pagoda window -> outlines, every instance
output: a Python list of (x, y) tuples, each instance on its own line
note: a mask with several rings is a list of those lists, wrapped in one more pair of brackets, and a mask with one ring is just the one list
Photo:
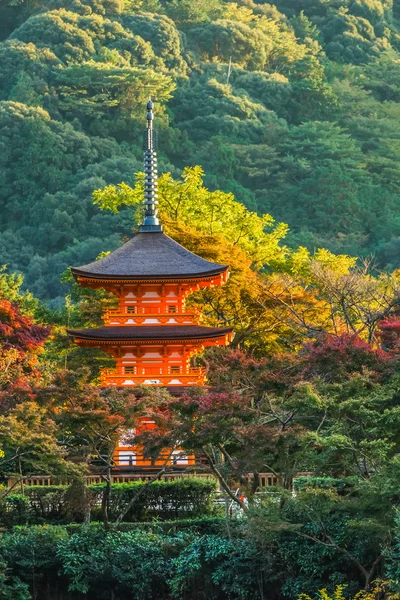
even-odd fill
[(181, 366), (177, 365), (174, 365), (170, 367), (170, 373), (173, 374), (180, 374), (181, 372)]
[(136, 312), (136, 306), (134, 305), (128, 305), (127, 308), (127, 314), (135, 314)]
[(177, 306), (175, 305), (170, 305), (169, 307), (168, 305), (167, 312), (170, 313), (176, 313), (177, 311)]
[(187, 465), (188, 463), (188, 456), (180, 451), (174, 451), (171, 458), (171, 463), (174, 465)]
[(124, 366), (124, 374), (136, 374), (136, 366), (134, 365), (128, 365)]
[(136, 463), (136, 452), (127, 450), (129, 451), (123, 450), (125, 451), (119, 451), (118, 454), (118, 466), (126, 466), (126, 467), (135, 465)]

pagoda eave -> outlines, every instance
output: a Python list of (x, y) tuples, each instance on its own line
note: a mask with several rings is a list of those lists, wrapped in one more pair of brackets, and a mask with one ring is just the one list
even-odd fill
[[(225, 345), (233, 339), (231, 334), (225, 334), (218, 337), (215, 336), (211, 338), (184, 338), (177, 340), (156, 339), (140, 340), (140, 343), (144, 345), (156, 345), (161, 346), (167, 343), (172, 344), (186, 344), (199, 345), (203, 346), (208, 345), (215, 345), (218, 340), (224, 341), (221, 345)], [(93, 340), (71, 336), (70, 336), (74, 342), (79, 345), (87, 345), (100, 348), (106, 345), (114, 346), (118, 345), (125, 346), (129, 344), (138, 344), (139, 340), (134, 339), (118, 340), (98, 340), (100, 339)]]
[(92, 274), (88, 274), (78, 271), (72, 267), (71, 270), (76, 280), (80, 285), (89, 287), (96, 286), (102, 287), (105, 285), (119, 286), (130, 285), (136, 285), (153, 283), (165, 283), (178, 284), (193, 283), (198, 284), (203, 282), (207, 282), (218, 285), (227, 281), (229, 273), (227, 266), (223, 269), (215, 272), (211, 274), (210, 273), (185, 275), (173, 275), (169, 276), (163, 275), (158, 276), (154, 275), (146, 277), (124, 276), (118, 275), (114, 276), (104, 275), (95, 276)]
[(99, 345), (110, 344), (114, 345), (139, 344), (155, 344), (162, 345), (166, 343), (173, 344), (173, 343), (202, 344), (220, 339), (224, 339), (231, 338), (232, 328), (210, 328), (202, 326), (184, 326), (180, 325), (175, 327), (171, 326), (167, 327), (148, 326), (128, 327), (119, 326), (115, 327), (108, 326), (103, 328), (84, 330), (68, 330), (67, 333), (77, 343), (85, 343)]

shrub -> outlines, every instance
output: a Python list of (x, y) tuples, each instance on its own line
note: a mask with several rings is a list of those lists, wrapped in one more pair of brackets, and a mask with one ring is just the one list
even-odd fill
[[(153, 531), (145, 530), (143, 525), (128, 524), (130, 531), (113, 530), (107, 531), (100, 526), (75, 525), (75, 532), (68, 534), (66, 526), (40, 526), (18, 527), (0, 536), (0, 584), (1, 580), (1, 563), (7, 573), (11, 591), (21, 589), (21, 595), (15, 595), (15, 600), (27, 600), (27, 584), (34, 597), (43, 598), (64, 597), (66, 591), (96, 600), (107, 600), (111, 597), (117, 600), (153, 600), (169, 598), (189, 598), (193, 600), (200, 600), (206, 597), (215, 600), (226, 598), (245, 600), (257, 597), (258, 578), (268, 561), (250, 540), (235, 538), (230, 539), (222, 535), (200, 534), (188, 528), (184, 531), (179, 531), (177, 522), (175, 532), (155, 531), (159, 524), (153, 525)], [(11, 600), (12, 596), (8, 595), (6, 599)]]
[(0, 600), (31, 600), (32, 597), (29, 592), (28, 586), (22, 582), (19, 578), (13, 577), (9, 577), (9, 574), (7, 572), (7, 565), (3, 563), (0, 563)]
[(249, 600), (258, 597), (260, 577), (268, 562), (268, 558), (259, 552), (251, 540), (241, 539), (232, 540), (219, 536), (205, 535), (194, 539), (182, 549), (177, 558), (172, 561), (173, 567), (169, 583), (171, 587), (172, 597), (179, 599), (185, 597), (193, 599), (202, 597), (217, 599), (228, 598), (244, 600)]
[(84, 594), (96, 592), (96, 597), (100, 597), (104, 591), (108, 590), (119, 597), (128, 597), (136, 600), (143, 600), (162, 597), (162, 590), (166, 589), (166, 580), (168, 572), (168, 562), (164, 546), (166, 542), (161, 536), (147, 532), (140, 531), (132, 532), (107, 532), (103, 530), (89, 529), (83, 529), (79, 532), (72, 535), (58, 544), (57, 556), (62, 565), (62, 570), (69, 580), (69, 590)]
[(327, 490), (329, 489), (334, 490), (340, 495), (355, 489), (357, 482), (357, 478), (355, 477), (340, 478), (324, 477), (317, 477), (303, 476), (301, 477), (296, 477), (293, 482), (293, 487), (295, 491), (306, 491), (312, 489), (323, 489)]
[[(225, 535), (227, 532), (226, 517), (207, 516), (190, 519), (169, 520), (161, 521), (156, 520), (145, 522), (121, 522), (114, 530), (125, 532), (139, 531), (150, 531), (158, 534), (177, 535), (183, 532), (188, 533), (202, 535)], [(235, 535), (236, 531), (241, 532), (242, 523), (238, 520), (233, 520), (229, 522), (229, 527), (231, 534)], [(68, 533), (76, 533), (80, 532), (84, 525), (80, 523), (72, 523), (65, 526)], [(104, 529), (103, 523), (96, 521), (92, 522), (87, 527), (90, 529)]]
[(11, 531), (0, 536), (0, 562), (6, 564), (10, 575), (15, 576), (27, 584), (33, 589), (44, 581), (50, 580), (56, 576), (60, 565), (56, 555), (58, 542), (68, 537), (65, 527), (44, 525), (46, 526), (32, 526), (16, 527)]
[[(202, 479), (193, 477), (169, 481), (158, 481), (154, 482), (144, 490), (139, 499), (125, 517), (125, 521), (141, 521), (153, 518), (164, 520), (209, 515), (213, 513), (213, 500), (216, 489), (216, 482), (211, 479)], [(66, 523), (72, 520), (74, 516), (79, 516), (79, 511), (74, 511), (71, 505), (71, 498), (68, 493), (70, 488), (61, 486), (33, 486), (25, 488), (25, 494), (10, 494), (0, 504), (0, 522), (7, 526), (20, 525), (28, 523)], [(109, 513), (111, 520), (115, 520), (121, 512), (128, 504), (133, 495), (137, 494), (146, 483), (140, 482), (113, 484), (111, 491)], [(100, 519), (100, 511), (101, 499), (105, 484), (95, 484), (88, 487), (93, 508), (92, 515), (94, 520)]]
[[(170, 481), (157, 481), (148, 486), (137, 502), (125, 517), (125, 521), (142, 521), (154, 517), (164, 520), (198, 516), (212, 513), (212, 502), (216, 488), (216, 482), (210, 479), (188, 478)], [(133, 495), (137, 494), (145, 484), (141, 482), (114, 484), (111, 493), (109, 514), (111, 520), (115, 519), (128, 504)], [(104, 483), (90, 486), (91, 491), (98, 496), (96, 504), (99, 505)], [(96, 508), (93, 512), (93, 517), (101, 516)]]
[(1, 521), (8, 527), (25, 524), (29, 521), (30, 513), (30, 503), (29, 498), (21, 494), (10, 494), (1, 500), (0, 505), (0, 513)]

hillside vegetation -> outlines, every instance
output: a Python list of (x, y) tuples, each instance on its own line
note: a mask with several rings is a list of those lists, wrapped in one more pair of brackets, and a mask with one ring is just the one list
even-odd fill
[[(400, 221), (397, 198), (400, 181), (400, 9), (388, 0), (279, 0), (271, 4), (252, 1), (189, 0), (0, 0), (0, 600), (318, 600), (400, 600)], [(229, 264), (231, 274), (225, 285), (202, 288), (188, 297), (188, 307), (202, 310), (202, 325), (234, 329), (232, 344), (193, 356), (189, 365), (205, 369), (208, 384), (169, 392), (159, 386), (101, 386), (100, 368), (114, 368), (113, 354), (75, 345), (66, 330), (99, 327), (105, 310), (116, 307), (116, 296), (78, 285), (67, 266), (83, 264), (117, 247), (135, 230), (143, 212), (142, 136), (148, 95), (155, 98), (160, 145), (159, 211), (165, 232), (189, 250), (217, 264)], [(187, 477), (174, 481), (156, 481), (177, 474), (165, 461), (153, 478), (141, 483), (113, 483), (114, 454), (126, 438), (148, 460), (160, 464), (168, 449), (198, 458), (197, 475), (212, 474), (223, 493), (214, 504), (215, 482)], [(34, 475), (53, 485), (27, 485)], [(102, 481), (88, 486), (87, 475), (95, 473)]]
[(44, 300), (64, 295), (59, 275), (70, 265), (90, 261), (103, 251), (115, 249), (132, 230), (132, 209), (126, 208), (118, 214), (102, 212), (93, 204), (92, 191), (110, 184), (133, 183), (134, 173), (141, 170), (142, 151), (143, 105), (150, 93), (157, 101), (161, 169), (177, 177), (184, 166), (202, 165), (208, 188), (232, 192), (247, 208), (288, 224), (287, 246), (325, 247), (334, 252), (374, 257), (379, 267), (399, 267), (400, 221), (397, 209), (400, 184), (400, 36), (397, 21), (400, 11), (390, 0), (278, 0), (271, 2), (208, 0), (74, 0), (65, 4), (58, 0), (24, 0), (0, 4), (0, 262), (25, 274), (27, 287)]

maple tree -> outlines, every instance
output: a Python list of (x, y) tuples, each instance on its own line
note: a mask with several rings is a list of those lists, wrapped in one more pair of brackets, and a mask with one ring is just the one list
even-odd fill
[(39, 353), (42, 351), (45, 340), (49, 337), (49, 328), (34, 323), (32, 317), (22, 314), (17, 304), (5, 299), (0, 299), (0, 388), (4, 390), (7, 385), (20, 385), (29, 378), (38, 377), (37, 365)]
[[(137, 425), (143, 410), (141, 401), (129, 390), (102, 389), (89, 383), (91, 373), (87, 368), (74, 371), (63, 371), (56, 373), (50, 385), (37, 390), (37, 403), (45, 407), (56, 428), (57, 443), (66, 455), (69, 461), (77, 467), (77, 476), (87, 474), (90, 468), (99, 474), (105, 483), (102, 499), (102, 514), (105, 527), (109, 528), (108, 508), (111, 489), (111, 472), (114, 465), (114, 455), (121, 437), (134, 429)], [(89, 518), (89, 505), (85, 517)]]

